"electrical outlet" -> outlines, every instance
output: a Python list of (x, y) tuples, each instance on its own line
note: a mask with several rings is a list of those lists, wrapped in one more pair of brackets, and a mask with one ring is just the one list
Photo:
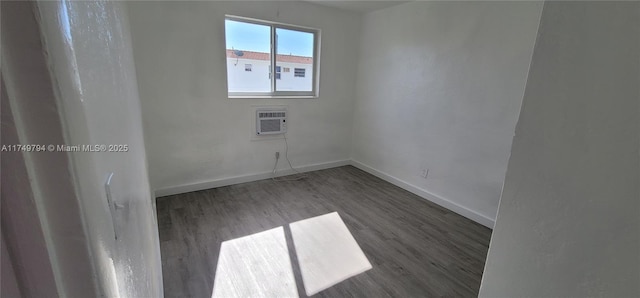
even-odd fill
[(277, 160), (278, 160), (280, 156), (280, 152), (275, 152), (276, 161)]
[(422, 177), (426, 179), (427, 178), (429, 173), (429, 169), (423, 169), (421, 175)]

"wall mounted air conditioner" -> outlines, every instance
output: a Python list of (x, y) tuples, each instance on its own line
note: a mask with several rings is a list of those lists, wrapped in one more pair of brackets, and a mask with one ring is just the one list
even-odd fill
[(256, 110), (256, 135), (262, 135), (281, 134), (286, 133), (287, 127), (287, 109), (278, 109), (260, 108)]

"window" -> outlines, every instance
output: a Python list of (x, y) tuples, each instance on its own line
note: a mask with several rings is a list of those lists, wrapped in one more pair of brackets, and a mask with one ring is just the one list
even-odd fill
[[(319, 30), (239, 17), (227, 16), (225, 26), (227, 69), (227, 84), (229, 97), (240, 97), (255, 96), (259, 97), (300, 96), (317, 96), (319, 37)], [(240, 67), (244, 64), (244, 72)]]
[[(276, 66), (276, 80), (282, 79), (281, 78), (281, 68), (280, 66)], [(268, 68), (269, 74), (269, 80), (271, 77), (271, 67), (269, 64)]]

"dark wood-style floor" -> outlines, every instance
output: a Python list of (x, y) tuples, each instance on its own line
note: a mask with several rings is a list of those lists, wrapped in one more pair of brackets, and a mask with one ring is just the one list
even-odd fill
[[(466, 297), (477, 296), (489, 243), (491, 230), (354, 167), (347, 166), (307, 173), (308, 178), (300, 181), (280, 182), (265, 180), (159, 198), (157, 204), (163, 268), (165, 297), (211, 297), (220, 244), (225, 241), (285, 225), (295, 221), (337, 211), (372, 264), (371, 270), (351, 278), (315, 295), (319, 297), (430, 297), (443, 296)], [(293, 255), (293, 266), (300, 297), (306, 297), (296, 259)], [(293, 247), (288, 234), (289, 249)]]

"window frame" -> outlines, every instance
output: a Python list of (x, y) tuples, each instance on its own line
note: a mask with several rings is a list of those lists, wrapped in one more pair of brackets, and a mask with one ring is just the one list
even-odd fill
[[(271, 92), (229, 92), (229, 88), (228, 69), (226, 69), (225, 78), (226, 76), (227, 93), (229, 98), (315, 98), (319, 97), (320, 49), (320, 42), (321, 30), (319, 29), (282, 23), (250, 18), (231, 15), (225, 15), (225, 22), (228, 20), (266, 26), (270, 26), (270, 73), (275, 73), (277, 50), (276, 33), (276, 29), (282, 29), (298, 31), (313, 34), (313, 58), (311, 75), (312, 87), (312, 91), (276, 91), (276, 80), (275, 75), (270, 77), (271, 83)], [(226, 24), (225, 26), (225, 58), (226, 60)]]

